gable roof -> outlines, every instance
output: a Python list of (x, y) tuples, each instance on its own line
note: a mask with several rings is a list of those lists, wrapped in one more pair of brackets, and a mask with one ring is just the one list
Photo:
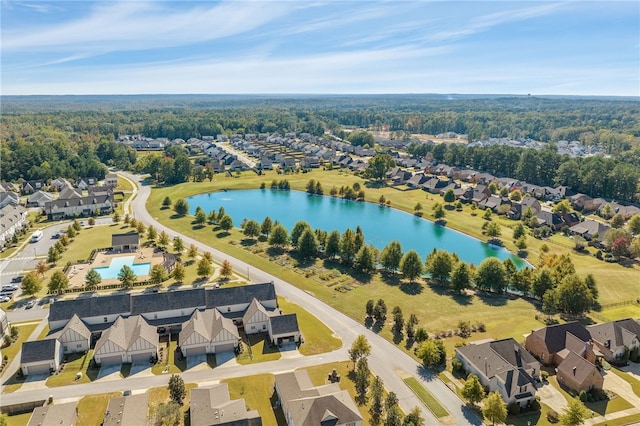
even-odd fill
[(622, 346), (629, 347), (634, 340), (638, 340), (640, 336), (636, 333), (640, 332), (640, 324), (628, 318), (627, 320), (613, 321), (589, 326), (588, 329), (593, 339), (609, 349), (613, 349)]
[(126, 314), (130, 312), (131, 308), (131, 294), (118, 294), (105, 296), (87, 298), (57, 301), (51, 304), (49, 311), (49, 322), (71, 319), (75, 313), (81, 318), (86, 318), (103, 315)]
[(113, 325), (103, 332), (101, 337), (96, 343), (94, 353), (97, 353), (106, 343), (110, 341), (124, 350), (129, 350), (136, 341), (141, 338), (157, 346), (158, 342), (158, 335), (156, 331), (156, 327), (151, 326), (146, 322), (142, 316), (136, 315), (125, 318), (121, 316), (113, 323)]
[(149, 393), (140, 394), (111, 398), (109, 401), (102, 424), (102, 426), (140, 425), (148, 424), (148, 417)]
[(127, 232), (129, 233), (116, 234), (112, 234), (112, 243), (111, 241), (112, 246), (129, 245), (139, 244), (140, 240), (140, 236), (138, 232)]
[(299, 328), (296, 314), (277, 315), (270, 318), (271, 329), (273, 335), (292, 333), (299, 332)]
[(269, 317), (269, 314), (262, 304), (259, 303), (258, 300), (254, 298), (247, 309), (243, 316), (243, 323), (247, 324), (247, 322), (254, 314), (258, 312), (262, 312), (265, 316)]
[[(206, 305), (205, 296), (205, 289), (201, 288), (192, 289), (169, 292), (165, 292), (141, 294), (131, 296), (131, 314), (134, 315), (170, 310), (185, 309), (194, 309), (198, 307), (203, 307)], [(192, 314), (191, 312), (185, 313), (184, 315)]]
[(253, 284), (245, 286), (232, 287), (208, 289), (206, 291), (206, 307), (209, 308), (239, 304), (249, 304), (255, 297), (258, 301), (277, 300), (274, 283), (265, 283), (263, 284)]
[(56, 358), (56, 347), (57, 339), (43, 339), (45, 340), (33, 341), (27, 341), (22, 344), (21, 359), (21, 364), (53, 360)]
[(597, 367), (589, 361), (572, 351), (570, 351), (562, 362), (558, 365), (557, 370), (558, 373), (566, 376), (572, 376), (578, 383), (582, 383)]
[(77, 402), (69, 402), (71, 403), (53, 404), (35, 408), (26, 426), (49, 426), (72, 425), (76, 424), (77, 416)]
[(557, 353), (566, 347), (566, 333), (568, 332), (584, 342), (588, 342), (591, 337), (589, 332), (583, 325), (576, 321), (567, 323), (553, 325), (541, 328), (532, 332), (532, 334), (537, 335), (544, 341), (549, 353)]
[(243, 425), (252, 426), (258, 426), (262, 425), (262, 419), (256, 410), (248, 411), (246, 407), (244, 399), (231, 400), (227, 383), (222, 383), (210, 387), (202, 388), (195, 388), (191, 390), (190, 403), (190, 418), (192, 426), (227, 425), (239, 426)]
[(289, 414), (293, 419), (294, 425), (308, 426), (344, 424), (361, 421), (362, 418), (356, 406), (347, 391), (341, 390), (336, 383), (314, 387), (306, 370), (297, 371), (279, 374), (275, 376), (276, 383), (280, 398), (286, 404)]
[(87, 327), (80, 319), (75, 313), (70, 320), (60, 332), (59, 335), (63, 334), (68, 330), (74, 331), (83, 337), (88, 339), (90, 337), (91, 333)]
[(226, 331), (239, 340), (238, 328), (234, 325), (232, 320), (224, 317), (215, 309), (209, 309), (204, 311), (195, 310), (189, 320), (184, 323), (179, 335), (179, 341), (182, 342), (188, 338), (194, 331), (210, 341), (213, 341), (222, 331)]

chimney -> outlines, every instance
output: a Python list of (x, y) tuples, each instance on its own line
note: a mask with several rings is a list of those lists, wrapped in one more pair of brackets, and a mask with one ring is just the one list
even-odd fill
[(573, 374), (575, 377), (576, 373), (577, 367), (574, 366), (573, 369)]

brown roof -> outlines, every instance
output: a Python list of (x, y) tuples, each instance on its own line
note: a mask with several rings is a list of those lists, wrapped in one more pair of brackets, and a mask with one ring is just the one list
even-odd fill
[(148, 414), (149, 394), (143, 393), (141, 394), (118, 397), (110, 399), (105, 414), (104, 420), (102, 424), (104, 426), (144, 425), (148, 423)]
[(597, 370), (597, 367), (589, 361), (572, 351), (570, 351), (565, 358), (559, 365), (557, 369), (558, 374), (574, 378), (578, 383), (582, 383), (595, 370)]
[(75, 402), (61, 404), (49, 405), (41, 407), (37, 407), (33, 412), (28, 422), (27, 426), (46, 426), (75, 425), (77, 417), (77, 403)]
[(569, 332), (576, 337), (584, 342), (590, 341), (590, 334), (584, 326), (578, 322), (574, 321), (569, 323), (553, 325), (541, 328), (532, 332), (532, 334), (537, 335), (544, 341), (549, 353), (555, 353), (559, 352), (566, 347), (566, 333)]

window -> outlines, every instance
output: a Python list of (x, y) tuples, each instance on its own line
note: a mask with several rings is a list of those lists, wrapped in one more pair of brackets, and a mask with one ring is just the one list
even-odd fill
[(231, 308), (229, 306), (227, 309), (227, 312), (231, 312)]
[(78, 348), (82, 348), (83, 345), (80, 343), (79, 343), (75, 346)]
[(154, 319), (157, 319), (158, 317), (157, 313), (155, 314), (154, 315)]
[(63, 349), (64, 349), (65, 352), (68, 351), (68, 347), (65, 345)]
[(263, 324), (262, 329), (265, 330), (266, 330), (266, 324)]
[(103, 318), (103, 319), (105, 323), (108, 322), (108, 318), (106, 317)]

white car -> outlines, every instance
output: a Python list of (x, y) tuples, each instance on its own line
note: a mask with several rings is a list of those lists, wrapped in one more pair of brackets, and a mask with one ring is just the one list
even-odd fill
[(12, 299), (10, 297), (6, 296), (1, 296), (0, 299), (0, 303), (8, 302)]

